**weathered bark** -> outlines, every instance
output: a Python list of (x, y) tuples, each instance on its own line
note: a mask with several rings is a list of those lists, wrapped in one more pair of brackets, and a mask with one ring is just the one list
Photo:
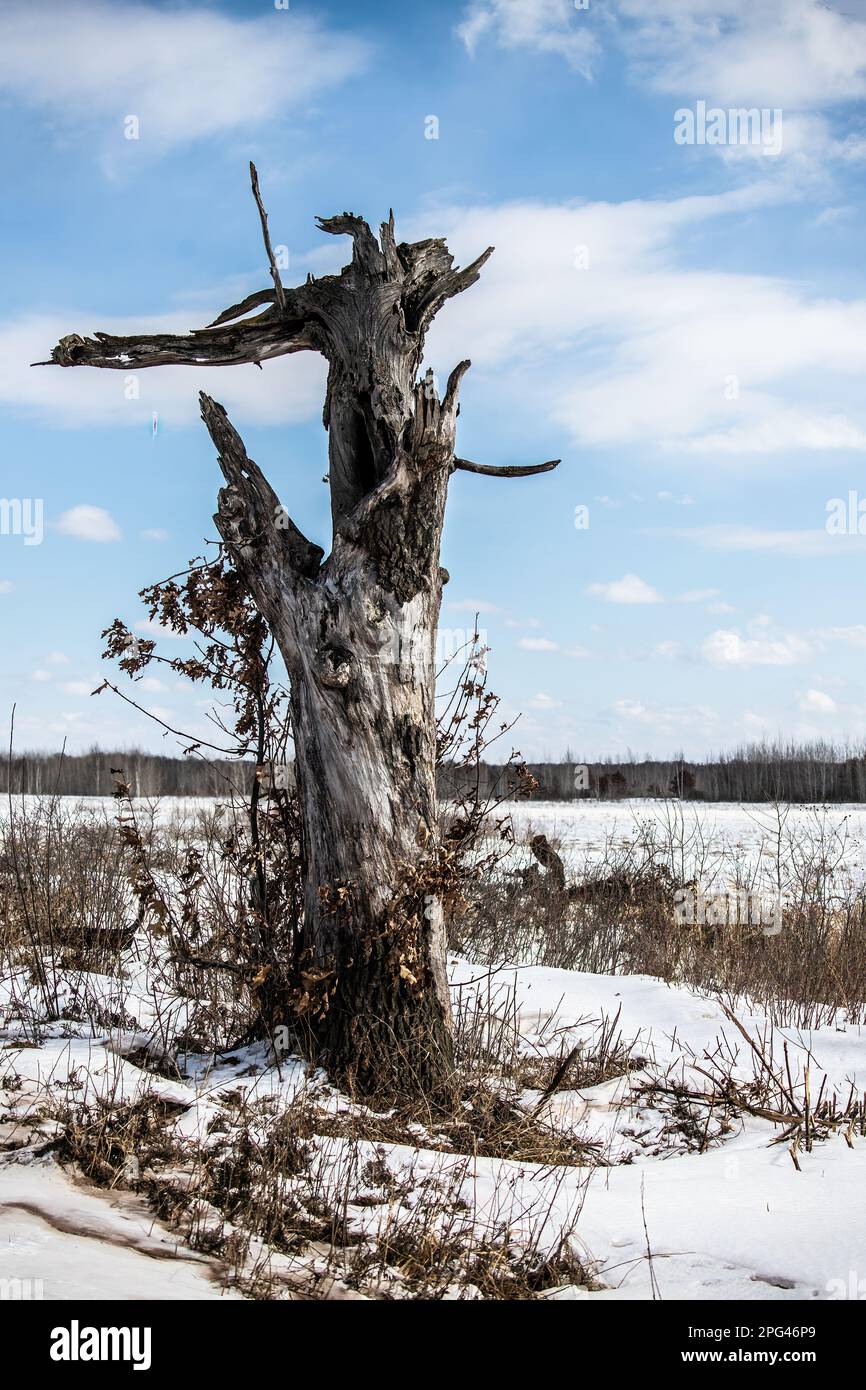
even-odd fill
[(327, 560), (288, 521), (219, 405), (202, 396), (202, 414), (219, 451), (226, 484), (216, 522), (279, 644), (289, 672), (298, 787), (305, 835), (306, 872), (304, 930), (310, 986), (304, 1020), (316, 1052), (331, 1073), (363, 1090), (434, 1089), (447, 1077), (450, 1059), (450, 1019), (442, 910), (435, 891), (438, 840), (435, 776), (435, 642), (442, 588), (438, 560), (456, 412), (457, 372), (441, 406), (426, 382), (413, 389), (413, 408), (400, 485), (361, 501), (363, 515), (346, 517)]
[(335, 1077), (366, 1091), (435, 1090), (450, 1074), (451, 1037), (442, 906), (436, 892), (439, 845), (435, 777), (435, 644), (443, 580), (439, 557), (449, 476), (457, 468), (508, 475), (550, 469), (495, 470), (454, 458), (459, 383), (469, 363), (454, 368), (441, 401), (430, 373), (418, 383), (426, 328), (444, 301), (474, 283), (491, 249), (463, 271), (455, 268), (443, 240), (396, 244), (392, 214), (376, 239), (365, 221), (349, 213), (318, 222), (324, 231), (353, 237), (353, 261), (340, 273), (284, 290), (272, 254), (254, 169), (253, 182), (274, 284), (221, 314), (213, 325), (190, 336), (63, 338), (51, 357), (56, 364), (124, 368), (174, 363), (232, 364), (307, 349), (320, 351), (330, 363), (324, 422), (328, 432), (333, 541), (329, 558), (292, 523), (219, 404), (202, 394), (202, 416), (218, 450), (225, 481), (215, 519), (224, 543), (278, 642), (288, 670), (306, 865), (304, 932), (306, 982), (298, 1006), (316, 1054)]

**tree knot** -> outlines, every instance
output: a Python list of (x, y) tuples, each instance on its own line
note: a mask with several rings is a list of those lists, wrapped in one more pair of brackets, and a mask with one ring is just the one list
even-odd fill
[(347, 648), (335, 645), (326, 645), (317, 650), (317, 676), (321, 685), (329, 689), (346, 689), (356, 677), (358, 664), (356, 656)]

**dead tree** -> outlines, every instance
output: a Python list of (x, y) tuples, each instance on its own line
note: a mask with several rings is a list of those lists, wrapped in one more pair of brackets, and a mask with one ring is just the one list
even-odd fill
[(392, 213), (377, 239), (364, 219), (349, 213), (317, 221), (321, 231), (353, 238), (352, 260), (342, 271), (286, 289), (273, 254), (255, 169), (250, 167), (273, 283), (229, 308), (209, 326), (186, 335), (66, 336), (51, 353), (53, 364), (130, 370), (167, 364), (214, 365), (248, 364), (303, 350), (320, 352), (330, 364), (323, 420), (328, 433), (332, 539), (329, 557), (292, 522), (220, 405), (202, 393), (201, 410), (225, 479), (214, 520), (230, 556), (279, 645), (287, 669), (306, 868), (304, 935), (307, 971), (302, 1005), (315, 1054), (333, 1076), (363, 1091), (434, 1091), (447, 1075), (452, 1058), (442, 901), (435, 891), (438, 846), (435, 771), (435, 641), (445, 572), (439, 565), (448, 480), (455, 469), (508, 477), (550, 470), (558, 461), (525, 468), (488, 468), (454, 456), (458, 393), (468, 360), (454, 367), (441, 400), (430, 372), (418, 381), (426, 330), (443, 303), (475, 283), (493, 247), (459, 270), (442, 238), (397, 244)]
[[(566, 887), (565, 870), (562, 858), (550, 843), (545, 835), (540, 833), (533, 836), (529, 843), (530, 850), (537, 861), (547, 872), (547, 881), (554, 890), (559, 893), (564, 893)], [(537, 866), (533, 865), (531, 869), (537, 874)]]

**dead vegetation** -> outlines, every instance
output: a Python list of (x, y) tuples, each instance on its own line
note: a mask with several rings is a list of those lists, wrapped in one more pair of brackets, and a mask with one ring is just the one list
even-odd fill
[[(130, 1189), (147, 1198), (156, 1216), (174, 1226), (194, 1248), (223, 1259), (227, 1279), (255, 1298), (535, 1298), (564, 1285), (593, 1286), (594, 1279), (575, 1232), (590, 1173), (606, 1157), (592, 1144), (545, 1117), (527, 1082), (574, 1086), (579, 1073), (564, 1076), (558, 1058), (538, 1059), (530, 1077), (511, 1030), (507, 1007), (493, 1029), (490, 1019), (461, 1018), (457, 1099), (452, 1112), (414, 1107), (378, 1111), (339, 1094), (312, 1072), (301, 1078), (288, 1105), (280, 1095), (262, 1094), (250, 1078), (206, 1092), (207, 1120), (191, 1139), (182, 1124), (188, 1106), (145, 1090), (135, 1101), (57, 1094), (46, 1111), (59, 1130), (54, 1152), (101, 1187)], [(478, 1164), (486, 1160), (531, 1166), (548, 1179), (544, 1202), (525, 1199), (511, 1183), (478, 1187)], [(609, 1064), (620, 1044), (616, 1029), (603, 1029), (600, 1055), (585, 1062), (595, 1072)]]
[[(190, 1132), (186, 1104), (149, 1091), (146, 1078), (194, 1079), (207, 1055), (215, 1066), (249, 1033), (258, 988), (237, 954), (246, 946), (237, 924), (251, 922), (241, 814), (214, 811), (179, 833), (120, 796), (121, 821), (136, 816), (136, 836), (84, 819), (80, 837), (60, 806), (7, 824), (6, 860), (16, 837), (17, 872), (5, 874), (2, 950), (13, 980), (13, 1009), (37, 1037), (46, 1026), (127, 1028), (134, 1036), (115, 1045), (120, 1055), (142, 1070), (144, 1091), (134, 1099), (82, 1097), (81, 1083), (55, 1091), (51, 1105), (27, 1121), (40, 1146), (102, 1187), (133, 1189), (194, 1248), (219, 1256), (229, 1280), (253, 1298), (534, 1298), (566, 1285), (593, 1288), (596, 1274), (575, 1233), (583, 1196), (593, 1171), (631, 1155), (613, 1156), (565, 1120), (570, 1095), (622, 1080), (621, 1100), (634, 1116), (620, 1131), (636, 1153), (706, 1152), (752, 1120), (767, 1120), (795, 1163), (831, 1134), (851, 1144), (866, 1133), (863, 1096), (835, 1092), (816, 1064), (778, 1049), (770, 1020), (761, 1036), (745, 1031), (729, 1007), (730, 1030), (711, 1055), (689, 1056), (662, 1071), (622, 1029), (619, 1017), (575, 1021), (528, 1044), (516, 1005), (481, 963), (471, 984), (456, 988), (454, 1081), (446, 1100), (372, 1105), (332, 1089), (313, 1071), (300, 1080), (291, 1099), (260, 1094), (255, 1079), (268, 1073), (268, 1059), (238, 1069), (237, 1082), (201, 1089), (207, 1122)], [(805, 899), (786, 907), (786, 933), (751, 944), (731, 933), (713, 938), (672, 921), (672, 903), (686, 871), (686, 855), (658, 837), (617, 849), (575, 882), (553, 843), (523, 865), (504, 827), (490, 847), (472, 833), (471, 805), (451, 841), (464, 866), (453, 920), (466, 956), (529, 959), (580, 969), (636, 969), (719, 993), (726, 980), (763, 988), (774, 1007), (809, 1019), (842, 1005), (838, 990), (816, 1000), (816, 979), (827, 980), (840, 946), (838, 885), (830, 880), (835, 858), (781, 855), (799, 873)], [(96, 843), (116, 888), (97, 927), (87, 913), (80, 878)], [(543, 1204), (529, 1204), (509, 1183), (478, 1188), (479, 1166), (502, 1163), (542, 1175)], [(142, 1038), (129, 980), (143, 967), (152, 983), (156, 1019)], [(21, 1080), (10, 1066), (3, 1095), (13, 1117)], [(270, 1054), (279, 1067), (296, 1068), (290, 1037)], [(813, 953), (791, 975), (804, 933), (812, 932)], [(779, 988), (794, 978), (801, 998), (782, 999)], [(500, 904), (494, 937), (489, 903)], [(782, 957), (756, 969), (767, 950)], [(91, 929), (107, 932), (95, 951)]]
[(793, 1048), (783, 1038), (780, 1057), (777, 1031), (766, 1021), (760, 1033), (749, 1032), (730, 1007), (723, 1006), (733, 1031), (718, 1038), (715, 1049), (697, 1056), (686, 1048), (676, 1068), (650, 1072), (636, 1087), (636, 1099), (668, 1117), (668, 1127), (686, 1138), (686, 1147), (701, 1152), (733, 1130), (734, 1124), (748, 1117), (769, 1121), (779, 1130), (770, 1143), (787, 1145), (795, 1166), (799, 1169), (799, 1151), (812, 1152), (814, 1145), (837, 1133), (852, 1148), (855, 1136), (866, 1136), (866, 1095), (849, 1084), (841, 1095), (807, 1050)]
[[(851, 1024), (866, 1018), (866, 887), (846, 872), (849, 832), (815, 807), (804, 831), (788, 824), (787, 808), (775, 804), (754, 812), (764, 838), (757, 869), (706, 833), (699, 818), (688, 824), (679, 807), (661, 804), (657, 821), (639, 826), (629, 838), (607, 841), (597, 858), (582, 865), (565, 862), (556, 843), (530, 832), (527, 848), (535, 861), (521, 867), (502, 865), (474, 885), (463, 914), (452, 922), (452, 949), (479, 962), (507, 961), (602, 974), (645, 974), (712, 994), (749, 1000), (780, 1026), (819, 1027), (843, 1013)], [(688, 924), (678, 919), (677, 904), (706, 885), (716, 904), (731, 904), (726, 918)], [(757, 898), (780, 905), (780, 930), (774, 933), (762, 922), (749, 921), (736, 904)]]

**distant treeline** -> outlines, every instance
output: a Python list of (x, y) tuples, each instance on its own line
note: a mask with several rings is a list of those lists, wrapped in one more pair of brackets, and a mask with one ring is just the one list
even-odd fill
[(84, 754), (36, 753), (13, 754), (12, 758), (0, 761), (0, 792), (19, 794), (90, 796), (111, 796), (117, 784), (116, 770), (122, 773), (134, 796), (145, 797), (170, 796), (217, 796), (227, 794), (232, 784), (239, 788), (252, 785), (254, 765), (230, 761), (206, 761), (198, 757), (163, 756), (137, 750), (109, 751), (94, 749)]
[[(830, 744), (790, 745), (753, 744), (730, 753), (711, 756), (704, 761), (635, 759), (586, 763), (569, 758), (556, 762), (529, 763), (529, 769), (538, 784), (537, 800), (615, 800), (633, 797), (669, 797), (698, 801), (764, 802), (775, 799), (793, 802), (866, 802), (866, 749), (837, 748)], [(0, 763), (0, 793), (87, 796), (110, 796), (117, 782), (113, 769), (121, 770), (135, 797), (225, 795), (231, 786), (240, 792), (253, 786), (254, 764), (157, 755), (136, 750), (109, 752), (95, 749), (83, 754), (22, 753)], [(449, 800), (479, 780), (482, 791), (502, 795), (514, 782), (513, 772), (501, 765), (488, 764), (477, 772), (449, 765), (439, 769), (439, 797)]]
[[(709, 756), (705, 761), (636, 759), (582, 763), (576, 759), (527, 765), (539, 785), (534, 797), (545, 800), (616, 800), (634, 797), (665, 798), (712, 802), (764, 802), (774, 799), (796, 803), (829, 803), (866, 802), (866, 749), (835, 748), (830, 744), (792, 745), (763, 743), (746, 746), (731, 753)], [(463, 769), (442, 769), (450, 794), (474, 781), (474, 775)], [(483, 774), (486, 787), (500, 789), (509, 775), (506, 767), (489, 765)]]

